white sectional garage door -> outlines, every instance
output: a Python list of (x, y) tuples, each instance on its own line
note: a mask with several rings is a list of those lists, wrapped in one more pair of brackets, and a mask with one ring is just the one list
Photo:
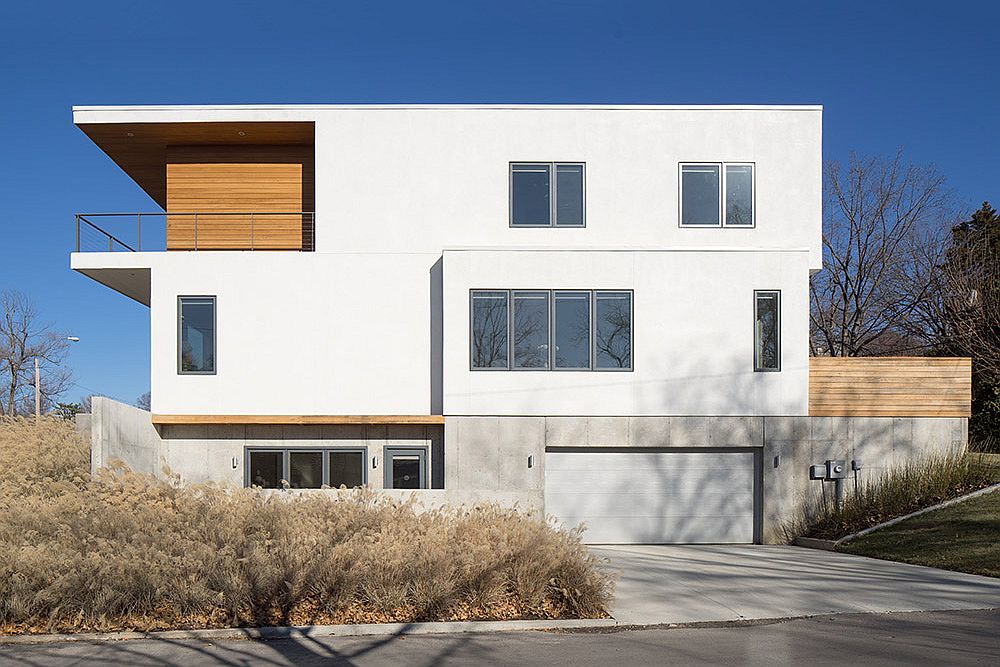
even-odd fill
[(754, 494), (755, 464), (753, 451), (627, 451), (621, 450), (577, 451), (548, 451), (545, 456), (545, 513), (556, 517), (568, 527), (585, 523), (584, 543), (593, 544), (722, 543), (750, 543), (754, 541)]

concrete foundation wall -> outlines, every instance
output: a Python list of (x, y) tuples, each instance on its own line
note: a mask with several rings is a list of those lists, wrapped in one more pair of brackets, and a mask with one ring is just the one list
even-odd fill
[(245, 446), (306, 447), (367, 446), (369, 487), (382, 490), (384, 446), (421, 445), (429, 447), (431, 489), (417, 491), (385, 490), (395, 498), (415, 497), (425, 508), (489, 501), (530, 510), (544, 510), (545, 454), (547, 448), (671, 448), (686, 449), (747, 448), (760, 450), (761, 533), (764, 543), (783, 542), (782, 526), (821, 493), (822, 483), (808, 480), (808, 466), (830, 459), (861, 460), (864, 466), (858, 481), (866, 481), (885, 471), (923, 457), (964, 451), (967, 440), (966, 418), (757, 417), (447, 417), (444, 428), (428, 426), (166, 426), (157, 432), (147, 412), (104, 398), (94, 398), (92, 421), (92, 468), (96, 470), (117, 458), (137, 471), (165, 478), (169, 472), (185, 483), (210, 482), (243, 486)]
[(805, 503), (821, 494), (821, 482), (808, 480), (808, 466), (830, 459), (861, 460), (864, 466), (858, 481), (870, 479), (889, 469), (926, 456), (962, 452), (967, 442), (967, 419), (961, 418), (761, 417), (448, 417), (445, 429), (446, 488), (528, 492), (544, 506), (545, 449), (559, 447), (629, 448), (761, 448), (761, 534), (765, 544), (784, 541), (783, 524), (798, 514)]

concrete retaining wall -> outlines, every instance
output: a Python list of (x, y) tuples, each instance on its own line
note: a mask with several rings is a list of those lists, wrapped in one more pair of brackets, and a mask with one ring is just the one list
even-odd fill
[(861, 460), (864, 466), (859, 482), (918, 458), (963, 451), (967, 441), (966, 418), (750, 417), (448, 417), (444, 428), (429, 426), (165, 426), (159, 431), (151, 425), (149, 413), (105, 398), (94, 398), (92, 421), (92, 468), (96, 470), (117, 458), (139, 472), (165, 477), (168, 470), (184, 483), (211, 482), (243, 486), (245, 446), (293, 447), (367, 446), (369, 487), (382, 489), (382, 447), (397, 445), (425, 445), (430, 448), (432, 489), (418, 491), (386, 490), (399, 498), (414, 496), (428, 509), (448, 504), (470, 504), (487, 501), (529, 509), (544, 509), (545, 449), (567, 447), (623, 448), (756, 448), (761, 450), (762, 535), (764, 543), (783, 542), (782, 524), (796, 515), (803, 505), (820, 494), (822, 485), (808, 479), (808, 466), (830, 459)]

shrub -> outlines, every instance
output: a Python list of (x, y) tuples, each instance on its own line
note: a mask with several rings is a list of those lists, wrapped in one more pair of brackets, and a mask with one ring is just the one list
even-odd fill
[(997, 465), (989, 461), (988, 456), (969, 454), (936, 456), (913, 460), (903, 466), (891, 469), (854, 490), (851, 480), (846, 480), (847, 489), (843, 506), (838, 508), (832, 497), (832, 484), (827, 484), (831, 498), (822, 497), (804, 505), (800, 516), (784, 525), (784, 530), (788, 539), (803, 536), (834, 540), (886, 521), (987, 486), (997, 480)]
[(205, 485), (180, 488), (115, 466), (90, 479), (88, 447), (65, 422), (49, 418), (39, 425), (21, 419), (0, 424), (0, 468), (6, 473), (0, 485), (0, 632), (64, 632), (292, 624), (576, 617), (603, 617), (612, 595), (611, 577), (581, 543), (579, 534), (554, 530), (540, 517), (492, 506), (419, 512), (412, 503), (397, 503), (368, 490), (337, 494), (265, 492)]

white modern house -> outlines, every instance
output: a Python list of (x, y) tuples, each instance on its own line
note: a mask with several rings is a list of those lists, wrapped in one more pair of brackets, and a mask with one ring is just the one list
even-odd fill
[[(839, 369), (809, 364), (809, 275), (821, 269), (821, 107), (810, 106), (287, 105), (281, 106), (74, 107), (74, 123), (153, 199), (150, 213), (78, 215), (72, 268), (150, 308), (152, 415), (104, 400), (93, 416), (94, 466), (118, 457), (147, 472), (267, 488), (370, 487), (416, 493), (427, 503), (492, 500), (540, 509), (569, 525), (585, 522), (590, 542), (756, 542), (780, 539), (780, 521), (822, 483), (809, 481), (808, 466), (831, 458), (857, 462), (867, 474), (924, 452), (965, 446), (967, 397), (927, 378), (926, 404), (880, 391), (924, 361)], [(968, 364), (946, 359), (937, 373), (964, 382)]]

